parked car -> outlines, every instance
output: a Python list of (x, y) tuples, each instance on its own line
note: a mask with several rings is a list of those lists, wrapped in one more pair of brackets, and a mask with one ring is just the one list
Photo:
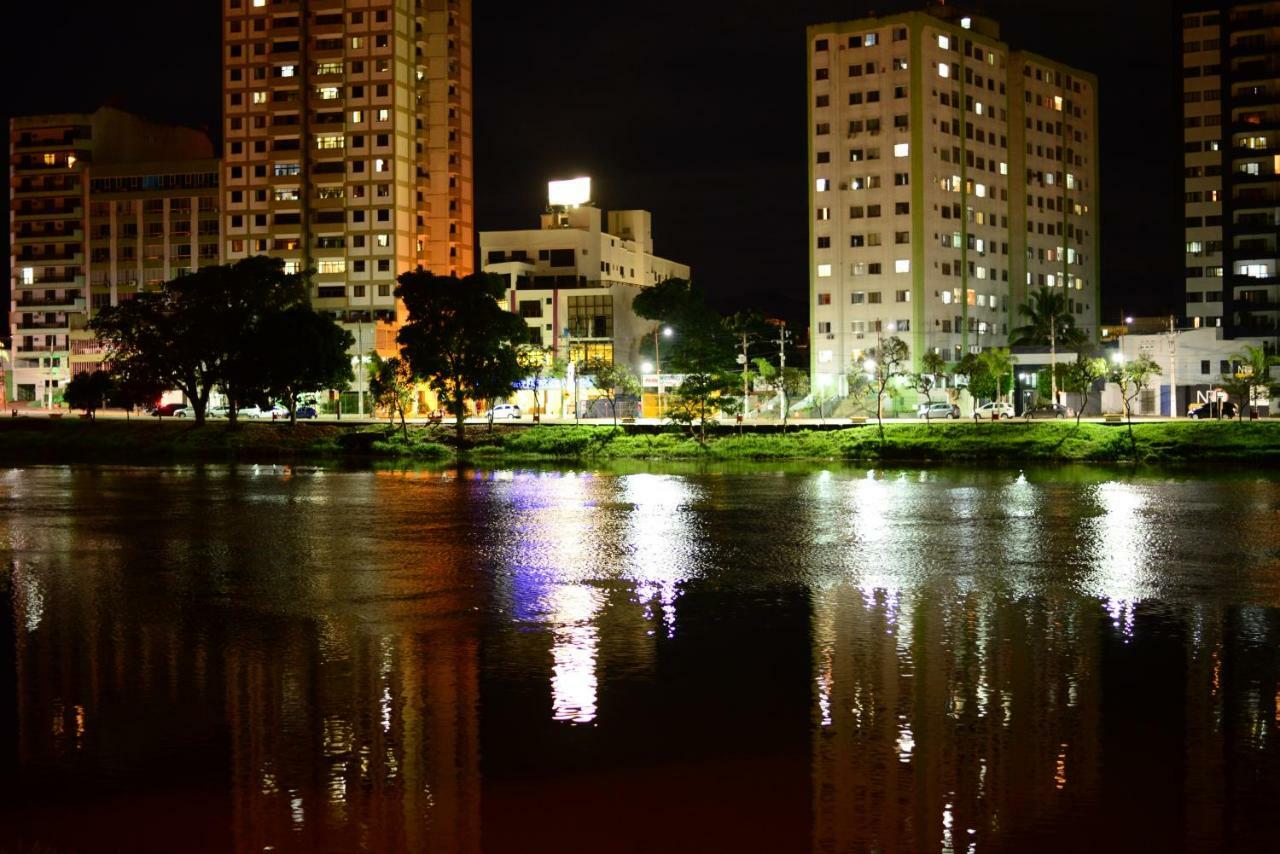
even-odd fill
[(938, 418), (950, 418), (955, 419), (959, 418), (959, 407), (949, 402), (943, 401), (928, 404), (923, 403), (918, 406), (917, 417), (933, 419)]
[(150, 415), (158, 417), (174, 417), (176, 413), (180, 410), (187, 408), (185, 404), (181, 403), (164, 404), (151, 410)]
[(514, 404), (499, 404), (491, 408), (489, 413), (490, 419), (494, 420), (499, 419), (518, 419), (522, 416), (519, 406)]
[(1188, 413), (1188, 417), (1194, 420), (1201, 420), (1214, 419), (1219, 417), (1231, 419), (1237, 415), (1237, 407), (1233, 402), (1227, 401), (1221, 404), (1205, 403), (1191, 409)]
[(174, 417), (183, 418), (195, 418), (195, 409), (189, 406), (184, 406), (173, 413)]
[(1027, 409), (1024, 413), (1024, 417), (1029, 420), (1036, 419), (1062, 419), (1067, 417), (1069, 413), (1068, 409), (1065, 405), (1050, 403), (1043, 403)]
[(215, 418), (225, 418), (229, 417), (230, 407), (226, 405), (221, 405), (209, 408), (208, 415)]
[(258, 408), (256, 415), (252, 416), (258, 419), (275, 420), (288, 420), (288, 410), (282, 406), (276, 404), (266, 407)]
[(296, 412), (296, 418), (301, 419), (314, 419), (318, 417), (318, 411), (315, 406), (307, 405), (297, 407)]
[(990, 402), (975, 409), (974, 414), (975, 418), (984, 419), (1001, 419), (1010, 418), (1015, 415), (1014, 409), (1012, 405), (1006, 402)]

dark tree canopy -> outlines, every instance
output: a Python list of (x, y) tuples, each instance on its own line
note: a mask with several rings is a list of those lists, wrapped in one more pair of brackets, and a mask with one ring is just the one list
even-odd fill
[(251, 351), (256, 353), (257, 384), (271, 397), (281, 401), (289, 413), (291, 422), (295, 422), (300, 393), (348, 386), (354, 376), (348, 351), (354, 342), (353, 336), (328, 316), (300, 305), (267, 314), (259, 323)]
[(467, 400), (485, 400), (509, 395), (523, 374), (516, 348), (529, 340), (525, 319), (503, 309), (499, 301), (505, 296), (506, 284), (502, 277), (481, 273), (462, 278), (439, 276), (420, 268), (399, 276), (396, 295), (404, 301), (409, 320), (400, 330), (398, 340), (414, 375), (423, 380), (438, 396), (443, 407), (455, 416), (458, 442), (463, 442)]

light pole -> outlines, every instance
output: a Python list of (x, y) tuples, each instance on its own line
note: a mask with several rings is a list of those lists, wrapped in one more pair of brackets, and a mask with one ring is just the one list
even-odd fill
[(674, 333), (670, 326), (660, 326), (654, 328), (655, 364), (655, 369), (657, 377), (657, 387), (658, 419), (663, 418), (663, 380), (660, 359), (660, 337), (670, 338)]

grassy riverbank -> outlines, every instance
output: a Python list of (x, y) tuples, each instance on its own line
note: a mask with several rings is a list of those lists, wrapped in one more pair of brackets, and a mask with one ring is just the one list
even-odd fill
[(277, 424), (246, 423), (233, 430), (224, 422), (197, 427), (186, 423), (159, 423), (150, 419), (104, 421), (19, 419), (0, 422), (0, 460), (7, 464), (81, 462), (137, 463), (191, 461), (305, 462), (377, 460), (466, 461), (497, 464), (540, 461), (641, 460), (837, 460), (914, 463), (978, 462), (1005, 465), (1065, 462), (1108, 462), (1179, 463), (1218, 462), (1280, 465), (1280, 422), (1235, 423), (1191, 422), (1134, 424), (1132, 442), (1127, 426), (1068, 422), (996, 423), (886, 424), (883, 445), (875, 425), (837, 429), (743, 434), (721, 431), (703, 445), (681, 432), (628, 431), (605, 426), (475, 427), (468, 430), (468, 446), (457, 452), (451, 427), (411, 427), (408, 440), (383, 426), (355, 427), (331, 423)]

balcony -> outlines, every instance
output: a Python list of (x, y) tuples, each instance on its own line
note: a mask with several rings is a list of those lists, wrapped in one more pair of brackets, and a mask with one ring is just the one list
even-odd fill
[(22, 298), (12, 303), (14, 311), (28, 310), (78, 312), (83, 312), (86, 307), (86, 300), (80, 297), (78, 292), (70, 292), (66, 297), (47, 299)]
[(88, 129), (76, 131), (71, 131), (58, 135), (42, 135), (38, 136), (29, 132), (21, 133), (13, 143), (14, 150), (19, 152), (42, 149), (75, 147), (82, 148), (87, 148), (90, 137)]
[(83, 288), (84, 280), (84, 275), (76, 275), (63, 277), (37, 278), (29, 283), (18, 280), (14, 281), (13, 286), (15, 290), (32, 288), (51, 289), (61, 289), (71, 286)]
[(19, 263), (35, 266), (47, 265), (52, 266), (63, 266), (68, 264), (79, 266), (83, 264), (83, 253), (77, 250), (73, 252), (54, 254), (38, 254), (26, 252), (19, 253), (15, 257)]
[(26, 221), (61, 219), (82, 216), (82, 205), (77, 205), (50, 207), (43, 206), (37, 207), (23, 207), (15, 208), (13, 212), (16, 221)]

